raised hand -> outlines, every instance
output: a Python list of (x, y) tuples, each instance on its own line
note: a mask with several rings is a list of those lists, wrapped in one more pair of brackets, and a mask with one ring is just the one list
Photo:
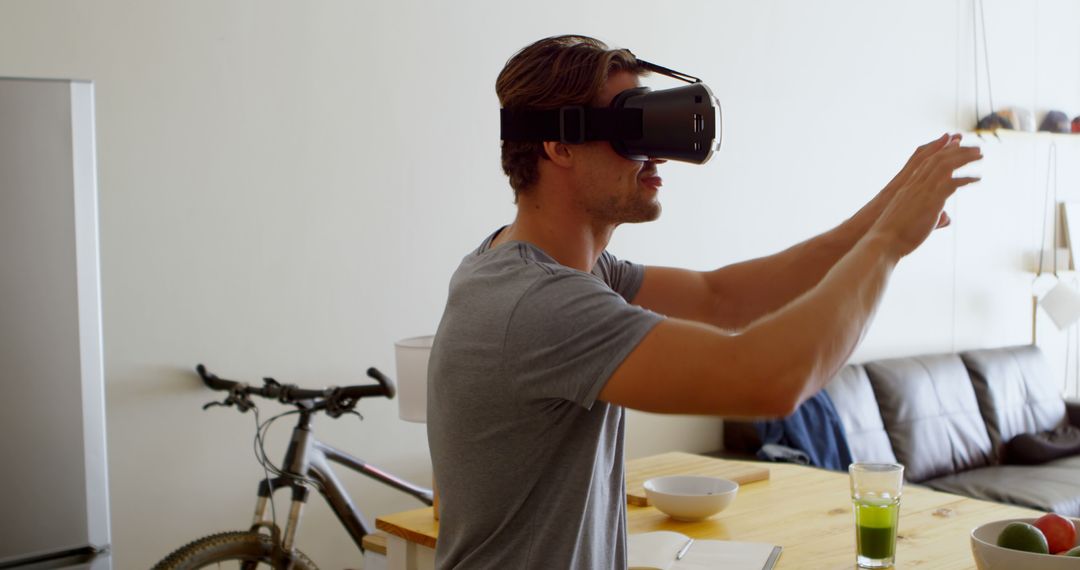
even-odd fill
[(978, 177), (966, 177), (954, 178), (955, 169), (983, 158), (979, 148), (961, 146), (961, 134), (943, 137), (918, 148), (905, 166), (886, 188), (894, 194), (870, 231), (874, 235), (885, 238), (898, 256), (906, 255), (922, 244), (932, 231), (949, 223), (948, 217), (943, 211), (946, 200), (959, 188), (977, 181)]
[(894, 193), (909, 180), (919, 166), (923, 164), (928, 157), (940, 150), (947, 144), (960, 135), (950, 135), (946, 133), (934, 140), (924, 144), (918, 147), (901, 170), (886, 186), (883, 190), (883, 193)]

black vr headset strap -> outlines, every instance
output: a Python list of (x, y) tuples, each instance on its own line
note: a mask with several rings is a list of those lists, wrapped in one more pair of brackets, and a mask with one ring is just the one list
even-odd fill
[(578, 144), (589, 141), (632, 139), (639, 139), (642, 135), (642, 109), (632, 109), (599, 108), (578, 106), (565, 106), (558, 109), (544, 110), (531, 110), (501, 109), (501, 139), (505, 141), (557, 141), (569, 144)]
[(689, 83), (702, 83), (701, 79), (675, 70), (654, 64), (645, 60), (637, 59), (638, 65), (650, 71)]

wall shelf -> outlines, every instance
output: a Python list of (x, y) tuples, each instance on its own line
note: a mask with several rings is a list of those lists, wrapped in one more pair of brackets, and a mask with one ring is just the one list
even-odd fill
[(1033, 132), (1010, 129), (978, 129), (965, 132), (973, 134), (984, 140), (996, 138), (1003, 141), (1011, 139), (1022, 140), (1045, 140), (1057, 142), (1072, 141), (1080, 141), (1080, 133), (1054, 133), (1042, 131)]

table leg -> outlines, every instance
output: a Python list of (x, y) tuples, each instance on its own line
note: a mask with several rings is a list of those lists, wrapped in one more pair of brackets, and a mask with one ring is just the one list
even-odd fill
[(434, 549), (410, 542), (400, 537), (389, 535), (387, 541), (387, 570), (434, 570)]

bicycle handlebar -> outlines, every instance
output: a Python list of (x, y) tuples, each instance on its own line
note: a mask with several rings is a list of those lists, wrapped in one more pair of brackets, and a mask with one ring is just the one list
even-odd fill
[(374, 367), (367, 369), (367, 375), (379, 383), (375, 385), (358, 385), (320, 389), (304, 389), (292, 384), (282, 384), (269, 377), (263, 379), (264, 385), (258, 389), (245, 383), (221, 378), (207, 370), (203, 364), (197, 364), (196, 370), (205, 385), (211, 389), (230, 392), (229, 398), (225, 401), (225, 405), (236, 405), (244, 412), (253, 405), (247, 398), (250, 394), (273, 399), (285, 404), (298, 404), (305, 401), (315, 401), (314, 409), (325, 409), (335, 416), (353, 407), (360, 398), (379, 397), (394, 398), (396, 391), (393, 381)]

